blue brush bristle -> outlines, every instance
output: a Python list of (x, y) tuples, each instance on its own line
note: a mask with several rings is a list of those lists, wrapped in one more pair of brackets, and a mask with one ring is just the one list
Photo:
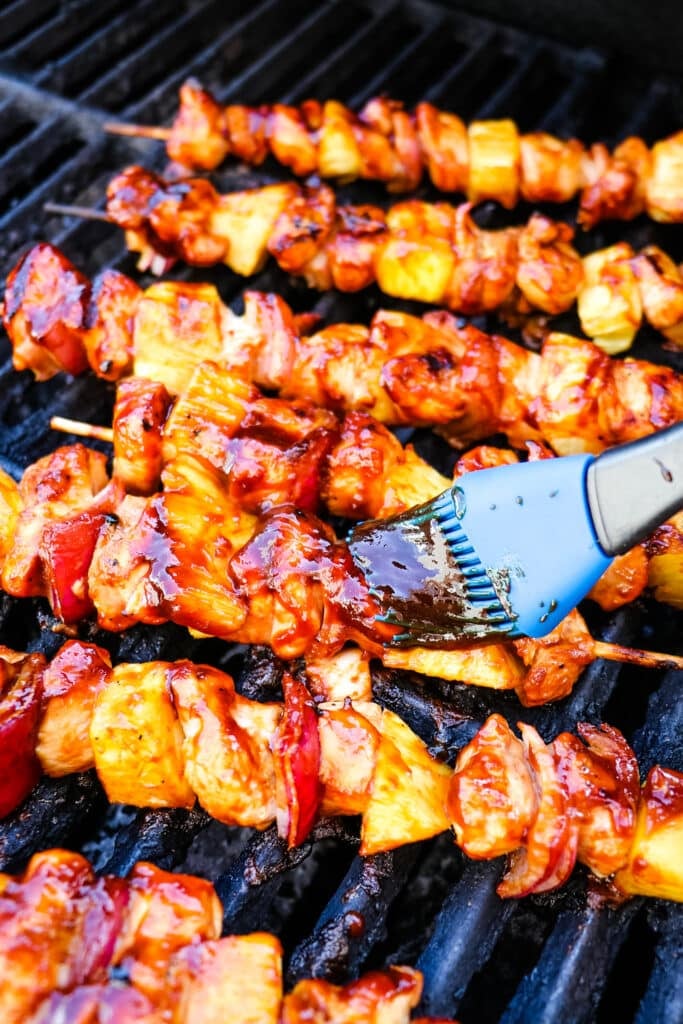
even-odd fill
[[(432, 531), (437, 527), (447, 544), (449, 551), (463, 578), (466, 598), (475, 611), (472, 620), (491, 627), (495, 634), (516, 635), (516, 619), (504, 605), (494, 585), (464, 529), (457, 515), (455, 502), (451, 491), (447, 491), (422, 508), (410, 521), (410, 526), (415, 528), (416, 544), (423, 535), (420, 528), (430, 522)], [(439, 645), (439, 627), (432, 627), (435, 631), (427, 638), (423, 624), (407, 621), (396, 612), (390, 610), (377, 618), (381, 621), (402, 627), (405, 631), (392, 638), (391, 645), (403, 646), (427, 642)], [(445, 622), (443, 629), (444, 638), (448, 636), (451, 626)]]

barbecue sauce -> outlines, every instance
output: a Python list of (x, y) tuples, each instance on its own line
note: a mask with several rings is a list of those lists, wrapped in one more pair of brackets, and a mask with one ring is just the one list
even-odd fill
[[(451, 550), (442, 528), (433, 515), (421, 515), (429, 506), (406, 511), (393, 519), (366, 523), (355, 528), (348, 541), (353, 559), (382, 607), (382, 620), (403, 628), (391, 641), (391, 645), (412, 646), (418, 644), (446, 649), (472, 643), (495, 642), (508, 638), (510, 622), (493, 620), (491, 611), (473, 602), (468, 587), (468, 582)], [(505, 600), (508, 584), (507, 573), (488, 570), (488, 576), (506, 613), (512, 617)]]

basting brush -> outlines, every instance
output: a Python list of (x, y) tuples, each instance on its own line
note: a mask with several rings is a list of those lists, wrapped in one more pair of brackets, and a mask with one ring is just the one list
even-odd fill
[(632, 547), (683, 506), (683, 423), (597, 456), (579, 455), (483, 470), (463, 475), (456, 484), (430, 502), (389, 519), (357, 525), (348, 539), (352, 555), (384, 609), (380, 619), (401, 629), (390, 642), (394, 645), (448, 646), (546, 635), (581, 601), (616, 556)]

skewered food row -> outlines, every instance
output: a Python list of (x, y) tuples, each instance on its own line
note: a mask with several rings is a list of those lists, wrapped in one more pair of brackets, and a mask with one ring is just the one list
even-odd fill
[[(290, 504), (270, 505), (271, 498), (281, 499), (291, 465), (286, 455), (268, 476), (253, 465), (255, 450), (245, 449), (254, 487), (250, 496), (248, 475), (231, 482), (229, 472), (208, 461), (213, 443), (216, 463), (221, 464), (220, 439), (212, 423), (202, 431), (200, 418), (189, 401), (173, 409), (180, 425), (176, 438), (194, 438), (207, 453), (178, 449), (161, 474), (164, 491), (146, 495), (125, 494), (119, 479), (107, 483), (104, 455), (76, 445), (58, 450), (27, 469), (20, 485), (0, 474), (2, 589), (16, 597), (46, 596), (60, 619), (72, 624), (95, 612), (102, 627), (119, 631), (138, 621), (153, 625), (171, 621), (202, 634), (243, 642), (268, 644), (283, 658), (334, 652), (351, 639), (392, 667), (412, 668), (429, 674), (496, 688), (514, 688), (526, 704), (542, 703), (568, 694), (585, 666), (597, 656), (646, 664), (676, 664), (676, 659), (595, 642), (576, 611), (541, 641), (524, 640), (459, 649), (385, 648), (397, 629), (377, 619), (382, 607), (347, 549), (316, 516)], [(641, 590), (645, 579), (641, 549), (618, 564), (610, 577), (602, 580), (602, 604), (621, 603)], [(345, 491), (351, 509), (357, 496), (354, 483), (363, 472), (364, 452), (349, 458), (355, 432), (341, 441), (341, 472), (330, 490), (329, 506), (339, 509)], [(410, 495), (420, 461), (397, 458), (387, 477), (396, 481), (396, 491), (387, 495), (389, 509), (395, 510), (398, 494)], [(671, 551), (659, 552), (659, 566), (670, 569), (680, 556), (676, 541), (670, 542)], [(309, 464), (302, 497), (315, 496), (315, 462)], [(264, 464), (268, 465), (273, 446), (266, 449)], [(436, 486), (431, 476), (419, 486)]]
[(395, 192), (415, 190), (426, 171), (435, 187), (446, 192), (461, 192), (473, 203), (493, 199), (510, 209), (520, 200), (531, 202), (567, 202), (581, 190), (579, 220), (587, 229), (603, 219), (631, 219), (644, 211), (658, 221), (683, 221), (683, 131), (648, 148), (640, 138), (629, 137), (611, 152), (601, 143), (587, 148), (575, 139), (564, 141), (544, 132), (520, 134), (512, 120), (473, 121), (468, 127), (456, 116), (422, 101), (411, 115), (400, 102), (384, 97), (372, 98), (357, 115), (337, 101), (307, 101), (296, 107), (278, 104), (267, 106), (221, 105), (192, 79), (181, 87), (179, 109), (171, 129), (109, 123), (105, 128), (123, 134), (165, 139), (169, 157), (184, 168), (212, 170), (230, 155), (250, 164), (260, 164), (270, 154), (300, 177), (317, 174), (324, 178), (380, 180)]
[(490, 231), (476, 226), (467, 204), (457, 207), (408, 199), (386, 211), (374, 206), (338, 206), (329, 187), (306, 188), (289, 182), (221, 196), (205, 178), (170, 182), (136, 165), (116, 176), (108, 186), (107, 215), (49, 203), (52, 212), (94, 216), (124, 228), (127, 248), (140, 254), (138, 268), (160, 275), (179, 259), (196, 266), (223, 263), (245, 277), (260, 270), (270, 254), (287, 273), (304, 277), (309, 286), (322, 290), (357, 291), (375, 282), (387, 295), (437, 304), (467, 315), (498, 310), (516, 323), (535, 310), (552, 316), (569, 310), (575, 303), (584, 332), (611, 353), (629, 348), (644, 318), (676, 345), (683, 339), (683, 278), (680, 270), (665, 252), (652, 246), (637, 253), (624, 242), (581, 257), (571, 244), (573, 228), (535, 213), (524, 227)]
[(328, 408), (364, 411), (389, 424), (440, 424), (449, 440), (458, 447), (500, 431), (519, 447), (531, 439), (546, 441), (558, 454), (593, 453), (683, 420), (683, 378), (672, 369), (639, 360), (611, 360), (592, 343), (555, 332), (549, 335), (539, 356), (499, 336), (489, 336), (470, 326), (460, 329), (451, 314), (436, 311), (419, 318), (395, 311), (378, 311), (369, 328), (351, 324), (333, 325), (311, 334), (316, 318), (298, 316), (276, 295), (246, 292), (244, 316), (235, 316), (211, 285), (163, 281), (142, 292), (135, 282), (116, 271), (107, 269), (90, 282), (56, 248), (44, 243), (32, 248), (8, 277), (3, 315), (17, 369), (29, 368), (42, 380), (62, 370), (79, 374), (90, 366), (98, 375), (115, 381), (130, 373), (163, 383), (173, 395), (184, 391), (199, 361), (216, 360), (285, 398), (306, 398)]
[[(254, 702), (236, 694), (231, 677), (215, 668), (186, 661), (119, 665), (111, 670), (106, 651), (71, 640), (46, 667), (41, 656), (2, 650), (0, 660), (6, 679), (2, 704), (3, 740), (25, 764), (58, 775), (95, 766), (110, 800), (141, 806), (193, 807), (196, 799), (214, 817), (225, 823), (264, 828), (277, 818), (279, 832), (292, 847), (303, 842), (319, 815), (362, 815), (361, 854), (371, 854), (430, 837), (452, 827), (462, 851), (480, 860), (510, 854), (508, 870), (498, 889), (500, 896), (516, 897), (552, 889), (566, 881), (578, 859), (600, 878), (613, 877), (619, 891), (683, 899), (683, 866), (678, 854), (683, 833), (683, 775), (661, 766), (652, 769), (641, 793), (636, 757), (619, 732), (608, 726), (579, 725), (579, 738), (566, 732), (547, 745), (531, 726), (520, 724), (520, 741), (501, 716), (493, 714), (458, 755), (454, 771), (431, 756), (423, 742), (394, 713), (372, 702), (368, 665), (355, 650), (310, 667), (308, 682), (287, 673), (283, 676), (284, 704)], [(17, 779), (2, 781), (12, 797), (17, 804)], [(34, 781), (25, 769), (25, 794)]]
[[(333, 1021), (337, 1024), (407, 1024), (421, 996), (422, 976), (410, 967), (393, 966), (369, 973), (341, 988), (323, 980), (301, 980), (289, 994), (283, 996), (282, 948), (276, 936), (261, 932), (221, 937), (222, 907), (210, 882), (196, 877), (166, 872), (149, 863), (138, 862), (125, 880), (112, 876), (96, 877), (88, 862), (78, 854), (58, 849), (35, 854), (22, 876), (0, 875), (0, 1012), (4, 1024), (57, 1024), (61, 1022), (131, 1024), (222, 1024), (237, 1019), (252, 1024), (305, 1024), (312, 1021)], [(421, 1018), (415, 1024), (449, 1024), (443, 1020)]]
[[(230, 497), (248, 512), (259, 512), (286, 502), (316, 513), (321, 502), (335, 515), (351, 519), (386, 518), (433, 499), (452, 483), (418, 456), (410, 444), (405, 449), (387, 429), (365, 413), (350, 413), (340, 419), (300, 399), (290, 403), (264, 396), (244, 379), (241, 370), (229, 372), (209, 362), (198, 364), (185, 391), (173, 403), (162, 385), (131, 376), (119, 383), (111, 430), (56, 417), (52, 424), (63, 430), (111, 441), (114, 447), (113, 477), (129, 494), (150, 495), (160, 487), (164, 467), (181, 455), (204, 459), (223, 475)], [(683, 579), (679, 568), (683, 546), (683, 520), (680, 515), (658, 530), (646, 545), (640, 545), (616, 560), (590, 595), (607, 611), (632, 601), (649, 585), (658, 598), (683, 607)], [(512, 450), (480, 446), (465, 454), (455, 466), (455, 475), (518, 461)], [(537, 442), (526, 442), (530, 460), (551, 456), (549, 451)]]
[(573, 228), (535, 213), (524, 227), (491, 231), (476, 226), (467, 203), (459, 207), (407, 199), (386, 211), (374, 206), (339, 206), (330, 187), (307, 188), (290, 182), (221, 196), (205, 178), (170, 182), (138, 166), (129, 167), (112, 179), (107, 190), (107, 219), (125, 230), (127, 248), (140, 254), (139, 267), (161, 274), (178, 259), (200, 267), (222, 262), (244, 277), (259, 271), (270, 254), (286, 272), (304, 277), (309, 286), (321, 290), (357, 291), (375, 282), (383, 292), (396, 297), (437, 304), (467, 315), (500, 309), (515, 316), (537, 310), (555, 316), (576, 304), (584, 333), (612, 352), (629, 348), (644, 317), (676, 344), (683, 338), (683, 276), (674, 262), (656, 246), (637, 254), (625, 242), (581, 257), (571, 244)]

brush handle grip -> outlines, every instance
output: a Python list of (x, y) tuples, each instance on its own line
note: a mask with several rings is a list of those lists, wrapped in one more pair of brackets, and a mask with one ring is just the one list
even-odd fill
[(665, 520), (683, 507), (683, 423), (646, 438), (609, 450), (595, 459), (588, 468), (586, 480), (587, 499), (599, 543), (606, 554), (612, 556), (623, 553), (643, 539)]

